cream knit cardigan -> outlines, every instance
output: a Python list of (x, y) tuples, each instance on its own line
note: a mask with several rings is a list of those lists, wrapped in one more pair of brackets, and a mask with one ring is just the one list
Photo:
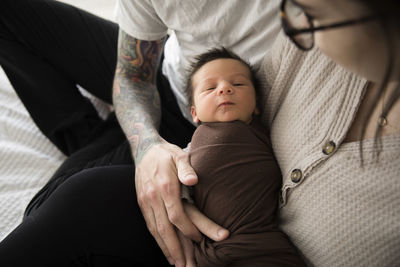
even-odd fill
[[(363, 95), (366, 81), (348, 72), (328, 59), (317, 49), (307, 52), (301, 52), (281, 33), (263, 62), (262, 73), (266, 78), (266, 90), (264, 94), (265, 108), (262, 119), (270, 126), (273, 147), (283, 175), (283, 182), (280, 215), (282, 230), (286, 232), (312, 266), (400, 266), (400, 135), (382, 137), (383, 149), (377, 162), (375, 150), (374, 140), (365, 140), (363, 148), (364, 166), (360, 164), (359, 142), (342, 143), (348, 130), (351, 125)], [(323, 148), (328, 141), (337, 147), (330, 155), (323, 154)], [(298, 183), (291, 181), (291, 174), (296, 169), (303, 175)]]

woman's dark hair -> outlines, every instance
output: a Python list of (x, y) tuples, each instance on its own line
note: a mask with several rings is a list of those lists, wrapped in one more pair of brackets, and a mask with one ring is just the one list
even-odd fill
[(195, 57), (195, 61), (191, 65), (188, 71), (188, 77), (186, 87), (186, 89), (189, 94), (189, 102), (192, 106), (193, 102), (193, 94), (192, 79), (195, 73), (203, 66), (207, 63), (214, 60), (221, 59), (233, 59), (239, 61), (249, 69), (251, 77), (250, 77), (256, 92), (256, 100), (257, 106), (260, 110), (260, 106), (258, 102), (259, 96), (259, 90), (260, 84), (259, 80), (256, 75), (256, 71), (252, 65), (251, 65), (236, 54), (229, 50), (223, 47), (218, 48), (214, 48), (206, 52)]
[[(386, 47), (387, 55), (389, 60), (386, 69), (385, 75), (381, 82), (378, 90), (375, 95), (375, 102), (366, 117), (363, 128), (361, 132), (361, 140), (363, 141), (366, 131), (367, 123), (371, 117), (374, 109), (383, 95), (384, 95), (384, 91), (387, 87), (393, 75), (394, 67), (394, 61), (398, 56), (400, 52), (400, 48), (398, 46), (398, 38), (400, 38), (400, 18), (399, 14), (400, 10), (400, 0), (362, 0), (365, 5), (378, 17), (385, 39)], [(383, 108), (381, 116), (386, 117), (393, 106), (400, 97), (400, 86), (398, 85), (396, 89), (388, 96), (389, 101), (386, 102)], [(378, 156), (382, 149), (382, 144), (380, 139), (375, 138)], [(382, 127), (377, 127), (376, 134), (377, 138), (382, 131)], [(360, 152), (362, 161), (363, 161), (362, 152), (362, 141), (360, 142)]]
[(390, 20), (392, 24), (396, 24), (400, 27), (400, 19), (399, 15), (400, 9), (400, 1), (396, 0), (359, 0), (372, 10), (376, 15), (380, 16), (383, 20)]

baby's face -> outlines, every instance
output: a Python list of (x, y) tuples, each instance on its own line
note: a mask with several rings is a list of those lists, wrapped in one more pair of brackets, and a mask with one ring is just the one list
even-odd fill
[(236, 60), (232, 59), (219, 59), (208, 62), (204, 65), (196, 72), (192, 78), (193, 96), (193, 100), (194, 104), (191, 108), (191, 113), (195, 123), (204, 122), (225, 122), (239, 120), (247, 123), (251, 122), (253, 113), (256, 111), (256, 96), (255, 89), (251, 80), (251, 73), (247, 66)]

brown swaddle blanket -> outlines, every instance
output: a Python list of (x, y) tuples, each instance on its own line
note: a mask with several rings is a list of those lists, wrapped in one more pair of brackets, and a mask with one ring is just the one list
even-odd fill
[(200, 243), (195, 245), (195, 257), (199, 267), (222, 266), (300, 266), (304, 265), (296, 250), (285, 234), (280, 231), (277, 226), (277, 211), (279, 192), (281, 185), (281, 177), (280, 170), (273, 155), (271, 146), (266, 130), (257, 119), (252, 121), (251, 126), (240, 121), (218, 123), (202, 123), (195, 132), (192, 138), (190, 153), (191, 163), (200, 180), (193, 190), (195, 204), (204, 214), (217, 223), (231, 231), (228, 239), (218, 242), (206, 238)]

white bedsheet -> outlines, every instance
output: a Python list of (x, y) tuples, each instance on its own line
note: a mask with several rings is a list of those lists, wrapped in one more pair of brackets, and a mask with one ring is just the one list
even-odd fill
[[(12, 87), (2, 68), (0, 66), (0, 241), (13, 229), (20, 223), (25, 208), (29, 201), (34, 195), (49, 179), (66, 157), (42, 134), (33, 121)], [(90, 99), (99, 113), (100, 117), (105, 118), (109, 112), (109, 107), (105, 103), (91, 95), (78, 86), (82, 94)]]
[[(25, 108), (15, 93), (2, 68), (0, 66), (0, 241), (20, 223), (26, 206), (35, 193), (47, 182), (57, 168), (63, 161), (65, 157), (40, 131), (33, 122)], [(112, 19), (113, 9), (116, 0), (63, 0), (63, 2), (74, 4), (101, 16)], [(104, 117), (107, 112), (107, 106), (100, 101), (94, 98), (95, 106), (99, 109), (99, 113)]]
[(33, 122), (25, 108), (16, 95), (13, 89), (5, 75), (3, 69), (0, 69), (0, 241), (21, 221), (24, 210), (29, 201), (33, 196), (47, 181), (62, 162), (64, 158), (63, 154), (42, 134)]

